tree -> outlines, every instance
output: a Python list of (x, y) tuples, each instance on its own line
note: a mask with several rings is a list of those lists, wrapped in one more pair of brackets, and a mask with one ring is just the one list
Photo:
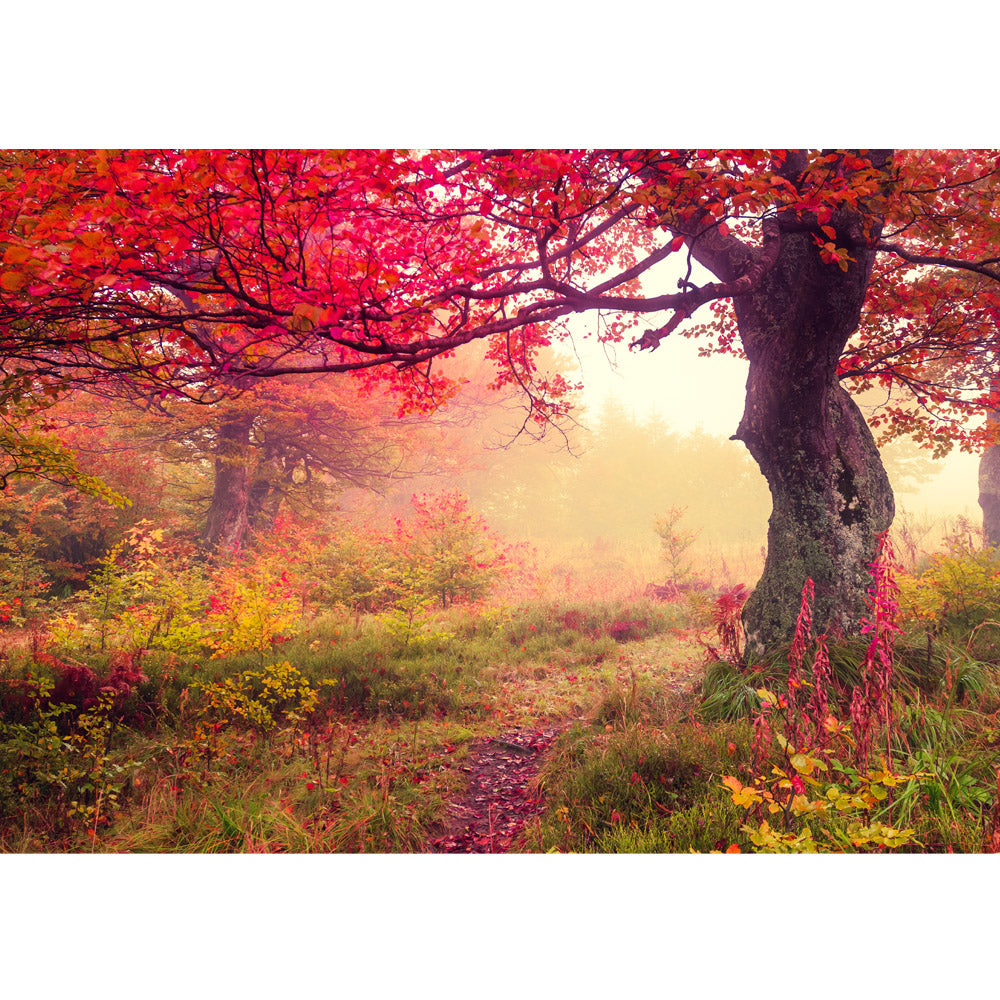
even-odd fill
[[(157, 398), (137, 392), (126, 397), (88, 392), (69, 393), (45, 411), (45, 427), (73, 444), (73, 449), (88, 468), (97, 467), (116, 489), (124, 485), (123, 470), (112, 464), (116, 452), (126, 451), (124, 467), (142, 471), (138, 482), (130, 480), (126, 492), (131, 501), (155, 482), (188, 534), (197, 535), (209, 551), (239, 552), (250, 535), (269, 531), (280, 512), (316, 519), (326, 515), (344, 489), (382, 489), (392, 482), (413, 478), (441, 460), (441, 418), (400, 418), (384, 393), (362, 392), (348, 380), (313, 376), (255, 383), (237, 397), (228, 397), (209, 407), (178, 397)], [(161, 468), (156, 472), (147, 467), (153, 458)], [(143, 515), (152, 517), (145, 502)]]
[[(979, 477), (979, 503), (983, 513), (983, 528), (985, 544), (989, 546), (1000, 546), (1000, 408), (991, 410), (987, 417), (986, 428), (992, 440), (985, 448), (980, 460)], [(1000, 400), (1000, 366), (998, 366), (996, 376), (991, 386), (991, 394)]]
[[(737, 433), (767, 478), (773, 500), (766, 571), (743, 612), (751, 651), (790, 636), (804, 578), (816, 581), (816, 627), (854, 632), (864, 612), (868, 564), (893, 515), (893, 497), (870, 429), (840, 382), (850, 378), (915, 379), (938, 348), (915, 328), (889, 337), (890, 348), (867, 358), (866, 351), (921, 295), (913, 276), (931, 267), (996, 281), (998, 153), (821, 150), (355, 151), (168, 151), (19, 154), (10, 161), (0, 198), (4, 267), (0, 280), (0, 332), (8, 360), (7, 396), (66, 378), (124, 381), (211, 401), (261, 378), (347, 371), (366, 382), (384, 380), (401, 394), (403, 408), (434, 408), (451, 388), (432, 361), (476, 339), (488, 339), (498, 385), (522, 387), (534, 419), (543, 423), (565, 411), (566, 380), (537, 377), (533, 360), (571, 313), (594, 313), (602, 338), (621, 341), (642, 315), (667, 314), (667, 319), (632, 344), (652, 351), (702, 304), (717, 303), (714, 349), (743, 351), (750, 362), (746, 409)], [(689, 272), (676, 293), (645, 294), (640, 283), (661, 261), (684, 250)], [(961, 333), (946, 346), (958, 356), (975, 348)], [(694, 261), (720, 280), (693, 285)]]
[(375, 488), (419, 471), (420, 465), (414, 457), (414, 428), (398, 418), (384, 397), (371, 393), (363, 394), (346, 381), (312, 376), (300, 379), (278, 379), (256, 384), (235, 399), (226, 399), (211, 407), (201, 407), (184, 400), (166, 402), (148, 428), (172, 445), (173, 456), (188, 462), (212, 463), (210, 491), (205, 510), (202, 540), (210, 550), (239, 551), (250, 534), (269, 531), (282, 508), (317, 515), (327, 511), (337, 493), (348, 487)]
[(164, 525), (163, 482), (155, 455), (91, 399), (71, 392), (58, 402), (13, 421), (8, 414), (6, 428), (8, 444), (4, 449), (4, 508), (10, 515), (2, 530), (9, 533), (9, 523), (30, 523), (39, 544), (38, 550), (54, 592), (81, 583), (126, 530), (142, 519), (155, 518)]

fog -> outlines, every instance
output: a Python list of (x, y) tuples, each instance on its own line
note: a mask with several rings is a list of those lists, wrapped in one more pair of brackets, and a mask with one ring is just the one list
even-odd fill
[[(578, 334), (542, 363), (584, 384), (575, 399), (573, 418), (538, 441), (526, 433), (517, 434), (525, 414), (516, 395), (501, 396), (483, 389), (489, 379), (485, 361), (469, 349), (455, 364), (468, 386), (439, 414), (445, 423), (459, 418), (462, 426), (448, 446), (449, 464), (439, 474), (401, 481), (384, 502), (398, 513), (414, 492), (461, 489), (496, 532), (531, 546), (541, 573), (555, 590), (631, 593), (664, 580), (667, 571), (655, 520), (680, 509), (676, 529), (697, 536), (684, 556), (696, 578), (716, 586), (755, 583), (763, 567), (770, 499), (766, 484), (743, 444), (731, 439), (742, 415), (747, 363), (734, 357), (698, 356), (699, 342), (675, 336), (654, 353), (631, 354), (625, 346), (610, 347)], [(896, 495), (897, 525), (907, 524), (926, 552), (938, 548), (960, 515), (980, 524), (977, 496), (978, 456), (954, 455), (938, 461), (906, 439), (884, 447), (882, 455)]]

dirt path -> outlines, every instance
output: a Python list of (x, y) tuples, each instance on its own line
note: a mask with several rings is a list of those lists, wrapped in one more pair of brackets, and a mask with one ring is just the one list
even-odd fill
[(541, 800), (531, 796), (528, 785), (539, 769), (541, 756), (565, 727), (565, 723), (541, 730), (525, 729), (514, 730), (478, 743), (463, 768), (470, 776), (468, 788), (462, 797), (448, 806), (450, 821), (445, 834), (430, 841), (427, 848), (433, 853), (505, 853), (530, 819), (540, 814), (543, 808)]

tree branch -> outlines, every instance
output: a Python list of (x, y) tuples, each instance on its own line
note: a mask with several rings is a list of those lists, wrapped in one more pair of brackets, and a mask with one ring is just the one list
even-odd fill
[(891, 253), (910, 263), (918, 264), (935, 265), (977, 273), (996, 281), (1000, 281), (1000, 268), (986, 266), (996, 258), (991, 258), (985, 262), (966, 261), (955, 258), (933, 255), (913, 253), (886, 241), (880, 241), (877, 248), (880, 251)]
[(699, 306), (711, 300), (739, 296), (753, 291), (759, 284), (764, 275), (773, 267), (777, 259), (781, 243), (780, 230), (776, 219), (768, 218), (763, 221), (763, 245), (759, 251), (753, 251), (739, 240), (715, 233), (722, 241), (733, 239), (743, 250), (752, 252), (750, 263), (743, 273), (729, 281), (709, 284), (669, 298), (684, 299), (682, 303), (672, 306), (676, 311), (667, 324), (657, 330), (647, 330), (642, 337), (630, 344), (630, 348), (637, 347), (641, 350), (655, 350), (670, 333)]

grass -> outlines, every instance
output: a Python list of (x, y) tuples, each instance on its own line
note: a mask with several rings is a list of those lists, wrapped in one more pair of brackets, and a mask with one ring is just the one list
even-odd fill
[(547, 795), (548, 808), (533, 834), (532, 845), (539, 850), (605, 853), (609, 851), (650, 852), (726, 849), (739, 835), (738, 811), (727, 807), (713, 792), (718, 776), (749, 757), (749, 726), (708, 728), (682, 724), (660, 728), (637, 721), (595, 728), (581, 724), (564, 735), (540, 776), (539, 785)]
[[(70, 708), (50, 709), (36, 687), (41, 676), (56, 681), (67, 663), (91, 670), (98, 683), (113, 669), (110, 657), (74, 657), (67, 649), (9, 648), (1, 686), (3, 779), (0, 783), (0, 850), (18, 852), (417, 853), (446, 828), (447, 804), (461, 793), (467, 779), (462, 765), (475, 741), (521, 726), (566, 723), (536, 779), (546, 810), (524, 832), (515, 849), (540, 852), (629, 853), (754, 850), (745, 827), (750, 815), (721, 784), (725, 775), (751, 778), (758, 687), (780, 690), (788, 669), (781, 652), (752, 671), (704, 660), (702, 605), (667, 605), (638, 599), (448, 609), (428, 617), (404, 640), (377, 615), (355, 618), (328, 611), (269, 653), (216, 659), (157, 654), (142, 659), (143, 680), (101, 710), (70, 698)], [(995, 829), (1000, 740), (1000, 675), (973, 640), (954, 635), (928, 645), (917, 631), (901, 638), (892, 750), (896, 771), (922, 775), (871, 809), (869, 819), (912, 828), (922, 851), (981, 851)], [(862, 653), (856, 643), (831, 646), (833, 701), (860, 677)], [(772, 754), (763, 771), (782, 761)]]
[[(612, 602), (487, 609), (476, 614), (461, 608), (429, 617), (418, 634), (401, 643), (377, 615), (354, 619), (335, 613), (323, 614), (262, 661), (258, 653), (217, 659), (155, 654), (141, 660), (144, 677), (106, 716), (109, 745), (95, 766), (77, 782), (85, 810), (71, 813), (67, 794), (52, 782), (34, 787), (29, 809), (15, 781), (0, 805), (0, 849), (11, 851), (203, 852), (418, 851), (443, 828), (446, 804), (465, 784), (460, 764), (474, 741), (512, 727), (583, 714), (626, 666), (625, 653), (639, 636), (657, 636), (685, 621), (679, 609), (649, 605)], [(3, 746), (20, 761), (44, 724), (45, 700), (35, 686), (41, 674), (57, 684), (70, 664), (79, 663), (98, 687), (110, 669), (110, 659), (55, 648), (36, 655), (29, 649), (8, 659), (2, 689), (6, 722)], [(53, 772), (65, 753), (65, 743), (87, 718), (81, 686), (59, 718), (50, 753)], [(17, 709), (30, 723), (22, 733), (11, 729)]]

